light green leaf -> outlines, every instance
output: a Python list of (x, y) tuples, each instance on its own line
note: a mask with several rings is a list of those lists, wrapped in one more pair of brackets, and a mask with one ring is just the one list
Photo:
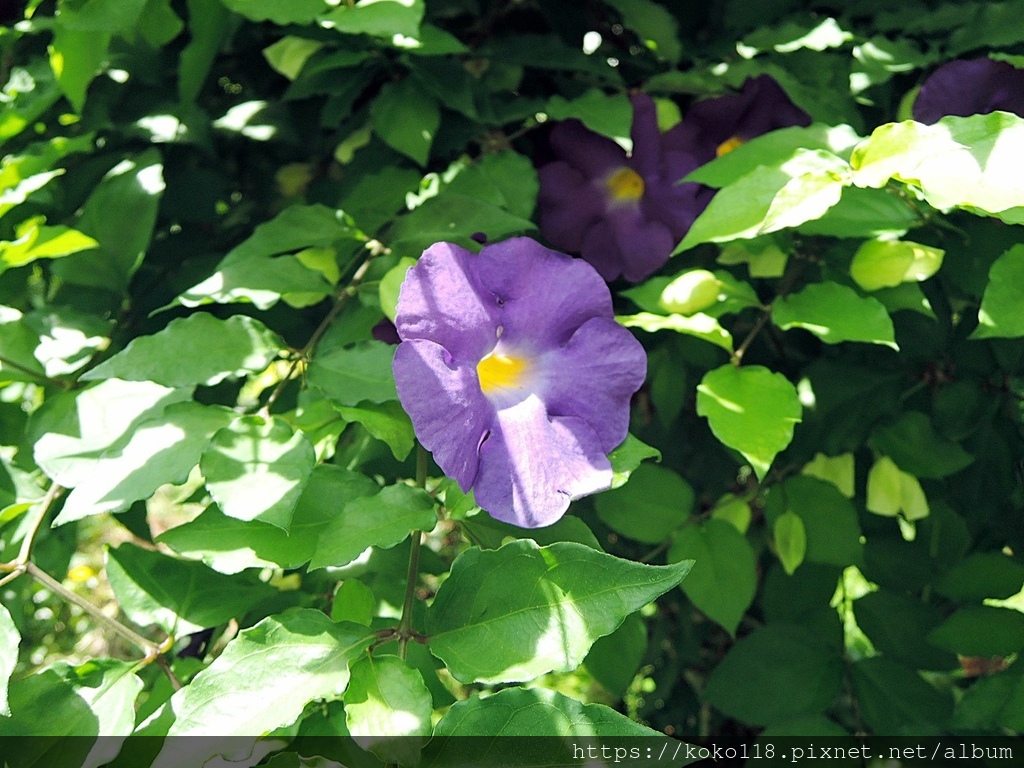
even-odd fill
[(181, 294), (176, 301), (189, 307), (210, 303), (250, 302), (261, 309), (268, 309), (279, 301), (282, 295), (291, 293), (328, 295), (332, 288), (320, 270), (308, 268), (298, 257), (280, 255), (298, 252), (308, 248), (328, 248), (365, 239), (364, 235), (353, 227), (344, 214), (321, 205), (291, 205), (271, 220), (258, 226), (250, 237), (230, 251), (220, 263), (212, 276)]
[(232, 618), (240, 618), (258, 602), (274, 594), (274, 589), (254, 579), (233, 578), (217, 573), (201, 563), (181, 560), (126, 543), (107, 551), (106, 575), (120, 606), (130, 620), (143, 627), (154, 623), (177, 638), (206, 628), (220, 625)]
[(916, 411), (906, 411), (895, 422), (876, 426), (869, 441), (871, 447), (891, 458), (904, 471), (916, 477), (936, 479), (957, 473), (973, 463), (974, 457), (954, 441), (946, 439), (936, 431), (927, 415)]
[(317, 16), (329, 10), (331, 6), (324, 0), (290, 0), (286, 3), (282, 3), (277, 0), (220, 0), (227, 8), (253, 21), (269, 21), (282, 26), (292, 24), (307, 24), (315, 20)]
[(769, 493), (766, 514), (768, 521), (774, 525), (786, 514), (793, 513), (801, 519), (806, 539), (805, 559), (810, 562), (839, 566), (860, 565), (862, 561), (861, 531), (856, 510), (851, 502), (831, 483), (810, 476), (797, 476), (786, 480), (781, 487)]
[(446, 191), (427, 201), (409, 213), (399, 218), (391, 230), (390, 243), (393, 251), (402, 255), (418, 258), (427, 247), (439, 241), (451, 242), (475, 250), (480, 246), (469, 236), (480, 231), (492, 241), (498, 241), (512, 235), (535, 231), (536, 224), (497, 205), (471, 196)]
[(763, 479), (776, 455), (791, 442), (795, 423), (801, 422), (801, 406), (796, 389), (785, 377), (760, 366), (739, 367), (727, 364), (706, 374), (697, 389), (697, 411), (699, 415), (707, 417), (713, 433), (724, 444), (740, 452), (752, 465), (758, 478)]
[(73, 488), (53, 525), (59, 525), (88, 516), (108, 512), (115, 513), (127, 509), (133, 502), (149, 498), (161, 485), (185, 481), (216, 431), (229, 423), (234, 415), (229, 409), (189, 402), (171, 404), (157, 416), (142, 421), (126, 441), (102, 447), (99, 451), (73, 455), (68, 475), (75, 482), (61, 482)]
[(632, 145), (630, 132), (633, 118), (633, 108), (626, 94), (607, 95), (597, 88), (590, 88), (580, 96), (570, 101), (557, 94), (551, 97), (545, 108), (548, 117), (554, 120), (577, 119), (594, 132), (611, 138), (628, 150)]
[(365, 401), (354, 407), (336, 406), (338, 412), (347, 422), (357, 422), (363, 425), (372, 436), (386, 443), (397, 460), (402, 462), (408, 456), (415, 444), (415, 437), (412, 422), (398, 401), (390, 401), (382, 403), (372, 403)]
[(313, 447), (301, 432), (297, 432), (285, 422), (271, 417), (249, 416), (240, 418), (218, 431), (202, 455), (200, 467), (211, 495), (225, 515), (242, 520), (260, 520), (287, 530), (297, 501), (315, 466), (316, 459)]
[(354, 5), (343, 5), (326, 14), (322, 19), (323, 25), (347, 34), (363, 34), (390, 39), (396, 36), (418, 39), (425, 8), (424, 0), (361, 0)]
[(367, 655), (352, 665), (350, 682), (345, 694), (346, 723), (350, 734), (356, 738), (361, 747), (370, 751), (383, 761), (396, 762), (406, 765), (416, 765), (420, 752), (432, 732), (432, 699), (420, 673), (397, 656), (383, 655)]
[[(298, 77), (303, 67), (310, 57), (324, 46), (322, 42), (307, 38), (288, 35), (262, 50), (264, 57), (273, 69), (292, 81)], [(323, 0), (314, 0), (322, 5)]]
[(17, 747), (4, 755), (13, 768), (27, 768), (46, 765), (71, 765), (82, 768), (98, 768), (106, 765), (117, 756), (125, 735), (131, 732), (135, 724), (135, 701), (144, 685), (134, 673), (135, 663), (105, 659), (94, 659), (76, 667), (62, 661), (53, 664), (34, 674), (16, 681), (10, 687), (11, 718), (0, 717), (0, 737), (6, 740), (13, 736), (28, 737), (17, 742)]
[(781, 297), (772, 305), (772, 321), (784, 330), (796, 327), (805, 329), (827, 343), (834, 344), (846, 341), (855, 341), (880, 344), (897, 349), (892, 322), (884, 305), (875, 298), (859, 296), (854, 289), (833, 282), (811, 283), (799, 292)]
[(355, 559), (366, 549), (372, 546), (390, 548), (404, 541), (412, 531), (431, 531), (438, 522), (433, 501), (423, 490), (400, 484), (384, 487), (374, 496), (357, 498), (342, 505), (336, 517), (330, 521), (321, 534), (310, 564), (311, 569), (344, 565)]
[(99, 249), (74, 254), (54, 262), (53, 272), (69, 283), (115, 291), (125, 290), (148, 248), (164, 188), (163, 169), (160, 153), (152, 149), (136, 157), (122, 161), (107, 173), (86, 201), (76, 228), (99, 243)]
[(900, 470), (888, 456), (882, 456), (876, 460), (868, 474), (866, 508), (870, 511), (883, 516), (896, 517), (901, 511), (906, 520), (911, 521), (927, 517), (930, 511), (926, 497), (916, 477)]
[(0, 144), (22, 132), (57, 101), (61, 95), (49, 63), (37, 57), (29, 66), (12, 66), (7, 83), (3, 85), (0, 97), (4, 104), (4, 109), (0, 111)]
[(774, 539), (777, 553), (786, 573), (790, 575), (798, 568), (803, 561), (806, 553), (807, 539), (804, 523), (800, 517), (791, 511), (787, 511), (776, 519), (773, 528)]
[(786, 227), (792, 227), (818, 217), (839, 201), (848, 169), (847, 163), (829, 151), (797, 149), (792, 155), (778, 166), (761, 165), (719, 191), (706, 209), (697, 219), (674, 253), (679, 253), (702, 243), (747, 239)]
[(659, 307), (669, 313), (692, 315), (705, 310), (717, 303), (722, 283), (712, 272), (704, 269), (694, 269), (683, 272), (671, 280), (662, 290), (658, 300)]
[[(226, 736), (259, 735), (296, 721), (309, 701), (342, 695), (349, 684), (349, 665), (361, 656), (374, 639), (368, 628), (355, 624), (333, 622), (319, 610), (295, 608), (278, 615), (267, 617), (229, 642), (221, 655), (172, 698), (176, 718), (168, 736)], [(155, 765), (170, 764), (176, 745), (168, 741)], [(209, 740), (215, 750), (216, 740)]]
[(333, 349), (325, 354), (315, 356), (308, 369), (308, 379), (310, 386), (320, 391), (336, 405), (345, 406), (356, 406), (363, 401), (382, 403), (398, 399), (392, 369), (394, 347), (382, 342), (369, 341), (352, 348)]
[(650, 332), (669, 330), (702, 339), (722, 348), (729, 352), (733, 351), (733, 340), (731, 335), (719, 324), (718, 320), (708, 315), (700, 313), (688, 316), (676, 314), (662, 315), (644, 312), (633, 315), (621, 315), (616, 317), (617, 322), (628, 328), (640, 328), (645, 331)]
[(178, 36), (184, 28), (184, 23), (171, 7), (170, 0), (147, 0), (138, 22), (138, 28), (142, 37), (152, 48), (157, 49), (162, 47)]
[(356, 578), (346, 578), (335, 592), (331, 607), (331, 617), (333, 621), (348, 621), (367, 626), (371, 624), (377, 602), (372, 590)]
[(570, 671), (580, 664), (596, 638), (611, 633), (630, 614), (679, 583), (691, 567), (690, 561), (671, 566), (649, 566), (615, 558), (580, 544), (558, 543), (540, 549), (530, 540), (516, 540), (496, 550), (468, 549), (455, 560), (449, 578), (443, 583), (427, 613), (426, 628), (432, 652), (444, 661), (455, 678), (463, 682), (507, 682), (531, 679), (551, 671)]
[[(552, 760), (550, 745), (546, 745), (543, 762), (537, 762), (537, 755), (523, 754), (523, 762), (510, 762), (514, 757), (501, 750), (494, 752), (500, 742), (489, 749), (478, 738), (471, 741), (451, 737), (487, 735), (496, 739), (509, 736), (654, 737), (663, 735), (629, 719), (608, 707), (597, 704), (585, 705), (560, 693), (542, 688), (525, 688), (512, 687), (486, 697), (474, 697), (454, 704), (436, 726), (434, 744), (429, 748), (445, 750), (436, 755), (431, 753), (431, 765), (448, 766), (479, 764), (479, 754), (502, 755), (502, 765), (563, 764), (557, 760)], [(475, 755), (477, 760), (468, 763), (464, 760)]]
[(4, 606), (0, 604), (0, 716), (11, 716), (8, 698), (8, 684), (18, 662), (18, 652), (21, 636), (9, 612)]
[(437, 101), (409, 77), (396, 83), (387, 83), (371, 105), (370, 112), (374, 130), (383, 141), (397, 151), (413, 160), (423, 167), (429, 158), (430, 149), (440, 123), (440, 111)]
[(346, 471), (334, 465), (320, 465), (314, 470), (297, 503), (288, 531), (260, 521), (245, 522), (225, 516), (216, 506), (211, 506), (194, 520), (164, 532), (157, 539), (185, 556), (198, 558), (221, 573), (232, 574), (248, 568), (278, 567), (292, 569), (300, 567), (313, 556), (321, 533), (337, 515), (341, 506), (357, 498), (374, 495), (380, 487), (365, 475)]
[(781, 625), (769, 625), (756, 630), (736, 643), (708, 678), (705, 694), (707, 701), (728, 716), (757, 726), (780, 723), (798, 716), (823, 712), (841, 692), (843, 680), (843, 663), (837, 651), (812, 637), (806, 629)]
[(0, 192), (0, 216), (4, 215), (15, 207), (26, 201), (30, 195), (47, 185), (50, 181), (64, 173), (63, 169), (41, 171), (28, 176), (23, 176), (10, 180)]
[(407, 257), (402, 257), (396, 265), (387, 272), (381, 280), (378, 289), (381, 308), (388, 319), (394, 322), (396, 315), (396, 310), (401, 286), (409, 269), (415, 264), (417, 260)]
[(1024, 119), (1004, 111), (967, 117), (949, 116), (930, 126), (910, 121), (882, 125), (855, 149), (850, 162), (855, 170), (850, 179), (858, 186), (882, 187), (892, 178), (918, 187), (931, 205), (942, 210), (957, 207), (995, 216), (1010, 223), (1024, 223), (1024, 176), (1017, 171), (1017, 160), (1024, 152)]
[(723, 246), (717, 262), (724, 265), (747, 264), (750, 277), (774, 278), (783, 276), (789, 255), (781, 249), (773, 237), (763, 236), (763, 237), (729, 243)]
[(978, 326), (971, 335), (971, 339), (994, 338), (1012, 338), (1024, 336), (1024, 314), (1021, 310), (1024, 305), (1024, 243), (1014, 246), (1001, 255), (991, 267), (978, 316)]
[(890, 240), (868, 240), (859, 247), (850, 266), (850, 275), (863, 290), (872, 291), (887, 287), (893, 287), (906, 282), (920, 282), (933, 276), (942, 266), (944, 250), (908, 241)]
[(641, 464), (632, 474), (628, 483), (621, 487), (599, 495), (596, 499), (596, 509), (601, 520), (618, 533), (640, 542), (654, 544), (661, 542), (690, 516), (693, 507), (694, 493), (690, 485), (677, 474), (669, 469), (650, 464)]
[(76, 111), (81, 113), (85, 103), (87, 88), (106, 60), (111, 39), (111, 35), (105, 31), (86, 30), (69, 27), (66, 22), (67, 14), (62, 10), (55, 26), (53, 41), (49, 47), (50, 64), (58, 84)]
[(45, 217), (34, 217), (19, 224), (16, 230), (17, 240), (0, 242), (0, 258), (4, 263), (1, 267), (8, 268), (24, 266), (40, 258), (58, 258), (97, 247), (97, 241), (81, 232), (64, 226), (49, 227), (43, 225)]
[(727, 494), (717, 502), (711, 511), (711, 518), (725, 521), (732, 525), (742, 534), (746, 534), (751, 522), (752, 514), (749, 501)]
[(82, 376), (82, 380), (120, 379), (124, 381), (150, 381), (169, 387), (186, 387), (198, 384), (212, 386), (222, 381), (264, 371), (286, 346), (279, 336), (251, 317), (238, 314), (223, 321), (206, 312), (198, 312), (187, 317), (173, 320), (162, 330), (153, 335), (136, 338), (123, 350)]
[(687, 526), (675, 535), (668, 556), (670, 562), (692, 560), (694, 565), (688, 578), (682, 583), (681, 588), (695, 606), (732, 635), (753, 599), (756, 591), (756, 571), (754, 555), (749, 544), (731, 523), (718, 519), (711, 519), (702, 524)]
[(855, 494), (854, 484), (855, 480), (855, 472), (854, 457), (852, 453), (846, 453), (832, 457), (819, 452), (813, 457), (812, 461), (805, 465), (801, 471), (803, 475), (817, 478), (833, 484), (846, 498), (852, 499)]
[(644, 443), (631, 434), (627, 434), (627, 438), (608, 455), (613, 471), (612, 489), (618, 488), (626, 483), (632, 472), (638, 468), (647, 458), (652, 458), (657, 461), (661, 461), (661, 452), (657, 449)]
[(4, 358), (0, 365), (0, 381), (26, 381), (33, 382), (46, 375), (43, 367), (34, 353), (40, 343), (39, 334), (33, 330), (20, 311), (11, 307), (0, 306), (0, 357)]

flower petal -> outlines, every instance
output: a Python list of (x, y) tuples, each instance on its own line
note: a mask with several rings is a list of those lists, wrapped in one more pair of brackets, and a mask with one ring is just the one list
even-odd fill
[(562, 160), (543, 166), (538, 172), (540, 187), (538, 198), (538, 208), (541, 232), (550, 243), (559, 248), (576, 252), (580, 250), (583, 233), (604, 214), (607, 203), (606, 199), (583, 173)]
[(477, 477), (479, 461), (478, 449), (494, 418), (494, 408), (480, 391), (475, 364), (457, 364), (442, 346), (427, 340), (406, 340), (396, 350), (393, 367), (399, 397), (414, 426), (416, 435), (422, 445), (431, 452), (445, 474), (457, 481), (463, 491), (468, 491)]
[(581, 251), (583, 258), (593, 265), (605, 280), (610, 281), (621, 276), (634, 283), (643, 280), (663, 265), (669, 258), (675, 244), (675, 239), (667, 226), (660, 222), (645, 220), (641, 208), (623, 207), (608, 213), (607, 217), (589, 230), (585, 235)]
[(657, 120), (656, 107), (650, 96), (640, 93), (630, 97), (634, 112), (631, 133), (633, 148), (630, 159), (630, 166), (646, 180), (658, 173), (661, 159), (660, 146), (660, 132)]
[(581, 419), (560, 417), (549, 418), (541, 401), (534, 396), (497, 413), (494, 430), (481, 447), (480, 471), (474, 489), (476, 502), (496, 519), (526, 528), (533, 528), (551, 525), (563, 516), (571, 500), (609, 488), (612, 481), (611, 466), (593, 430)]
[(529, 238), (514, 238), (486, 247), (479, 256), (479, 276), (482, 285), (503, 303), (498, 318), (503, 329), (502, 341), (510, 347), (524, 346), (536, 354), (567, 342), (578, 327), (588, 319), (598, 316), (613, 317), (610, 292), (602, 279), (588, 264), (542, 246)]
[(629, 331), (610, 318), (594, 318), (582, 325), (567, 345), (546, 355), (542, 363), (547, 373), (543, 398), (548, 412), (553, 417), (575, 417), (584, 420), (597, 434), (604, 452), (608, 453), (626, 438), (629, 421), (629, 405), (632, 394), (638, 390), (646, 377), (646, 354), (642, 346)]
[(494, 346), (496, 335), (498, 306), (494, 296), (481, 286), (478, 275), (479, 257), (460, 247), (449, 243), (437, 243), (426, 250), (417, 263), (408, 272), (402, 287), (397, 307), (396, 326), (402, 340), (425, 339), (441, 344), (456, 361), (476, 363)]
[(578, 120), (570, 119), (560, 123), (551, 131), (550, 142), (555, 155), (584, 173), (589, 179), (600, 179), (626, 163), (626, 152), (611, 139), (591, 131)]
[(951, 61), (939, 67), (922, 85), (912, 109), (914, 119), (925, 124), (933, 124), (946, 115), (968, 116), (974, 114), (985, 114), (997, 110), (1008, 111), (1024, 117), (1024, 70), (1018, 69), (1008, 63), (987, 58)]

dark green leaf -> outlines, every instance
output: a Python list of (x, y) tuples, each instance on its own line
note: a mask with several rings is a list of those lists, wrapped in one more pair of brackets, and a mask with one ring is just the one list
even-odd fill
[[(409, 157), (422, 166), (426, 165), (434, 138), (440, 123), (440, 110), (435, 99), (408, 78), (398, 82), (385, 85), (371, 106), (370, 111), (374, 130), (381, 139), (395, 150)], [(377, 5), (397, 4), (387, 0), (377, 0)]]
[(957, 443), (946, 439), (937, 433), (926, 415), (915, 411), (907, 411), (894, 423), (876, 427), (872, 434), (870, 442), (871, 446), (892, 459), (904, 471), (918, 478), (940, 478), (959, 472), (974, 461), (974, 457), (968, 453)]
[(942, 611), (909, 596), (880, 589), (854, 601), (853, 606), (858, 626), (868, 637), (877, 650), (892, 659), (913, 669), (950, 670), (957, 667), (956, 657), (940, 649), (926, 640), (927, 634), (942, 622)]
[(930, 642), (963, 656), (1007, 656), (1024, 649), (1024, 613), (1011, 609), (984, 605), (963, 609), (953, 614), (929, 635)]
[(621, 487), (599, 495), (596, 500), (597, 513), (601, 520), (618, 533), (641, 542), (653, 544), (663, 541), (670, 533), (688, 519), (692, 511), (694, 496), (692, 487), (677, 474), (668, 469), (651, 464), (641, 464), (631, 475), (628, 483)]
[(615, 631), (596, 640), (583, 662), (587, 669), (613, 696), (621, 696), (632, 681), (638, 670), (646, 652), (648, 643), (646, 624), (639, 614), (634, 613), (628, 616)]
[(370, 341), (353, 348), (336, 349), (315, 357), (308, 369), (309, 384), (320, 391), (334, 403), (341, 406), (356, 406), (363, 401), (378, 403), (397, 400), (392, 365), (395, 348), (382, 342)]
[(411, 421), (397, 400), (380, 403), (373, 403), (365, 401), (354, 407), (336, 406), (338, 413), (347, 421), (361, 423), (371, 435), (387, 444), (396, 459), (402, 461), (408, 456), (415, 444), (415, 436)]
[(260, 21), (269, 20), (278, 25), (299, 24), (306, 24), (315, 20), (317, 16), (329, 10), (330, 6), (325, 0), (290, 0), (286, 3), (281, 3), (276, 0), (220, 0), (227, 8), (254, 21)]
[(804, 476), (789, 479), (779, 488), (773, 488), (769, 494), (766, 511), (768, 519), (773, 525), (787, 511), (795, 513), (802, 520), (806, 536), (806, 559), (811, 562), (840, 566), (855, 565), (862, 563), (861, 531), (854, 505), (830, 483), (816, 478)]
[(896, 735), (902, 733), (918, 735), (922, 733), (937, 732), (952, 712), (952, 697), (945, 691), (939, 691), (911, 670), (883, 657), (875, 657), (859, 660), (851, 667), (853, 688), (865, 723), (876, 733)]
[(981, 552), (973, 554), (944, 574), (934, 586), (937, 592), (958, 602), (971, 602), (983, 600), (987, 598), (1006, 599), (1018, 593), (1024, 586), (1024, 565), (1007, 555), (997, 552)]

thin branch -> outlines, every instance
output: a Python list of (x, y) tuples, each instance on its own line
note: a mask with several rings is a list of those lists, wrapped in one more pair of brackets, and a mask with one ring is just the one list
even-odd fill
[(0, 580), (0, 586), (12, 581), (26, 571), (35, 541), (52, 506), (65, 489), (57, 483), (52, 483), (39, 505), (35, 520), (31, 524), (22, 541), (17, 558), (7, 563), (0, 563), (0, 572), (8, 572), (7, 576)]
[(69, 390), (72, 386), (70, 382), (49, 377), (8, 358), (0, 356), (0, 366), (6, 367), (20, 372), (43, 384), (57, 387), (64, 390)]
[[(406, 587), (402, 614), (397, 631), (399, 647), (399, 657), (403, 660), (407, 658), (407, 649), (410, 638), (413, 637), (412, 626), (412, 618), (415, 596), (415, 588), (418, 578), (419, 559), (423, 536), (422, 531), (414, 531), (413, 535), (408, 566)], [(428, 468), (428, 454), (421, 444), (417, 445), (416, 485), (421, 488), (425, 488)]]
[(731, 359), (732, 364), (736, 366), (740, 365), (743, 357), (751, 343), (759, 334), (771, 317), (770, 309), (764, 312), (759, 318), (741, 344), (734, 352)]

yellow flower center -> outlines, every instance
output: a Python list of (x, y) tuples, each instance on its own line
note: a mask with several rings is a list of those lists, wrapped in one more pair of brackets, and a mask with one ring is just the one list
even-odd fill
[(722, 143), (716, 148), (716, 156), (720, 157), (732, 151), (744, 143), (743, 139), (737, 136), (733, 136)]
[(486, 394), (491, 394), (496, 390), (521, 389), (525, 386), (523, 380), (529, 370), (529, 361), (525, 358), (492, 353), (483, 358), (477, 365), (478, 377), (482, 391)]
[(632, 203), (640, 199), (644, 192), (644, 182), (640, 175), (628, 167), (622, 167), (610, 175), (605, 182), (612, 199), (618, 202)]

